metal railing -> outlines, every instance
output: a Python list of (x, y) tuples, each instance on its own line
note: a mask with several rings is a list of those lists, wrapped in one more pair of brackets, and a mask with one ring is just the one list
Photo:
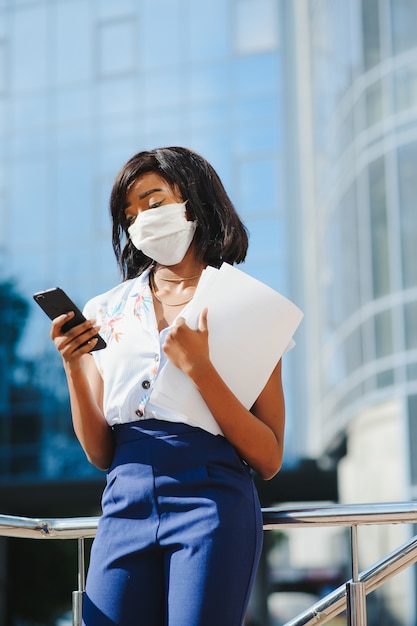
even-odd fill
[[(417, 535), (364, 571), (359, 572), (358, 561), (358, 527), (362, 525), (417, 523), (417, 503), (411, 502), (348, 505), (334, 505), (308, 506), (291, 508), (277, 507), (263, 509), (264, 530), (300, 527), (335, 526), (350, 527), (351, 537), (351, 556), (352, 578), (293, 619), (284, 626), (311, 626), (325, 623), (346, 609), (348, 626), (366, 626), (366, 596), (385, 582), (417, 561)], [(0, 536), (40, 539), (78, 539), (78, 589), (73, 592), (73, 626), (81, 626), (82, 599), (85, 588), (85, 553), (84, 540), (95, 536), (99, 517), (91, 517), (51, 519), (46, 520), (5, 515), (0, 515)]]

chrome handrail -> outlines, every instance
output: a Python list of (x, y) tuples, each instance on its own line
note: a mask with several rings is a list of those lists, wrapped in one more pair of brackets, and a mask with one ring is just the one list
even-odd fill
[(386, 503), (319, 505), (300, 506), (291, 508), (279, 507), (263, 508), (263, 521), (265, 530), (269, 530), (278, 526), (288, 528), (303, 527), (307, 525), (326, 526), (343, 526), (385, 524), (413, 523), (417, 522), (417, 502), (388, 502)]
[[(293, 528), (309, 526), (342, 526), (384, 524), (417, 523), (417, 502), (390, 502), (392, 503), (319, 505), (292, 507), (271, 507), (262, 509), (264, 531), (278, 528)], [(91, 538), (95, 536), (99, 517), (51, 518), (47, 519), (22, 517), (0, 514), (0, 536), (34, 538), (68, 539)]]
[(70, 539), (93, 538), (96, 533), (99, 517), (57, 518), (53, 519), (31, 518), (6, 515), (0, 514), (0, 536), (22, 538), (43, 539), (41, 538), (60, 539)]
[[(289, 508), (283, 507), (262, 508), (264, 530), (312, 526), (343, 526), (351, 528), (351, 550), (352, 578), (289, 622), (284, 626), (311, 626), (325, 623), (347, 608), (349, 626), (366, 626), (366, 595), (410, 565), (417, 561), (417, 535), (364, 571), (359, 573), (357, 563), (357, 529), (359, 525), (417, 523), (417, 503), (411, 502), (390, 502), (392, 503), (320, 505), (302, 506)], [(78, 539), (78, 590), (73, 593), (73, 626), (81, 626), (81, 604), (84, 591), (84, 539), (95, 537), (99, 517), (41, 519), (4, 515), (0, 515), (0, 536), (25, 538), (70, 539)]]
[[(359, 574), (358, 583), (363, 584), (366, 596), (384, 583), (417, 561), (417, 535)], [(285, 626), (311, 626), (325, 623), (338, 615), (347, 608), (347, 585), (352, 583), (353, 579), (350, 579), (311, 606), (305, 611), (285, 624)], [(349, 623), (355, 623), (361, 626), (366, 626), (366, 614), (363, 622), (358, 621), (358, 615), (348, 615)]]

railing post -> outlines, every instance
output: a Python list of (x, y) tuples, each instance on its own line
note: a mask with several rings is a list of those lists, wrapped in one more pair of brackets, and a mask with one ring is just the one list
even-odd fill
[(352, 582), (346, 583), (347, 605), (348, 626), (367, 626), (366, 605), (366, 592), (365, 583), (359, 581), (358, 550), (358, 530), (357, 525), (351, 525), (351, 551), (352, 573)]
[(82, 612), (83, 598), (85, 590), (85, 562), (84, 539), (82, 537), (78, 539), (78, 589), (72, 593), (72, 616), (73, 626), (82, 626)]

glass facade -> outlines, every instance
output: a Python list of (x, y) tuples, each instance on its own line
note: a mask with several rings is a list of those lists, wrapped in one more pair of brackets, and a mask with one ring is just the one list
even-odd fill
[[(54, 0), (21, 0), (13, 2), (1, 1), (0, 10), (0, 281), (12, 280), (20, 294), (31, 303), (28, 320), (18, 346), (19, 367), (7, 368), (7, 384), (3, 382), (6, 401), (2, 402), (0, 450), (1, 479), (33, 475), (49, 478), (67, 474), (83, 475), (94, 471), (85, 460), (73, 437), (64, 382), (59, 359), (49, 339), (49, 323), (30, 298), (33, 292), (59, 284), (79, 304), (119, 282), (111, 247), (108, 199), (115, 173), (134, 152), (162, 145), (185, 145), (203, 154), (216, 168), (250, 232), (250, 251), (243, 269), (293, 299), (287, 248), (289, 225), (285, 199), (284, 114), (282, 104), (283, 84), (282, 3), (272, 0), (215, 0), (205, 3), (182, 0)], [(291, 368), (294, 358), (289, 354), (285, 373), (289, 419), (287, 458), (295, 457), (297, 445), (290, 433), (297, 418), (292, 414)], [(34, 420), (34, 399), (29, 402), (30, 392), (38, 395)]]
[(417, 265), (413, 248), (417, 239), (416, 183), (415, 168), (417, 153), (417, 94), (414, 83), (417, 58), (417, 36), (415, 30), (416, 6), (414, 2), (373, 0), (364, 2), (334, 3), (319, 0), (309, 4), (312, 99), (314, 114), (314, 171), (316, 194), (311, 209), (316, 215), (319, 271), (315, 285), (319, 297), (314, 306), (319, 312), (317, 329), (322, 349), (317, 383), (320, 389), (319, 398), (313, 409), (317, 417), (311, 421), (318, 453), (326, 448), (360, 408), (379, 401), (386, 394), (400, 395), (405, 401), (409, 393), (415, 393), (413, 373), (417, 358), (412, 346), (417, 326), (417, 317), (413, 315), (417, 298)]
[[(306, 202), (304, 213), (309, 215), (314, 230), (305, 233), (307, 259), (306, 362), (315, 364), (309, 375), (309, 441), (312, 455), (338, 459), (339, 496), (343, 502), (397, 501), (417, 498), (416, 466), (417, 328), (417, 212), (416, 208), (417, 118), (416, 68), (417, 64), (417, 4), (412, 0), (352, 0), (348, 2), (317, 1), (301, 3), (305, 11), (297, 11), (300, 46), (308, 60), (306, 73), (311, 87), (312, 116), (310, 173), (315, 189)], [(415, 573), (410, 571), (402, 578), (380, 591), (377, 624), (415, 624)], [(366, 534), (360, 545), (360, 561), (371, 562), (394, 547), (387, 534), (373, 527), (371, 542)], [(407, 529), (396, 538), (396, 546), (408, 538)], [(379, 556), (372, 552), (372, 542), (378, 542)], [(309, 179), (301, 172), (301, 184)]]

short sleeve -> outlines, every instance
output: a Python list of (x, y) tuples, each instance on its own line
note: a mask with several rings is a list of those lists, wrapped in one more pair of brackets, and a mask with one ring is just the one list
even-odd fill
[(95, 318), (97, 314), (97, 308), (95, 300), (97, 299), (93, 298), (88, 301), (85, 305), (83, 309), (83, 313), (86, 318), (88, 319)]

